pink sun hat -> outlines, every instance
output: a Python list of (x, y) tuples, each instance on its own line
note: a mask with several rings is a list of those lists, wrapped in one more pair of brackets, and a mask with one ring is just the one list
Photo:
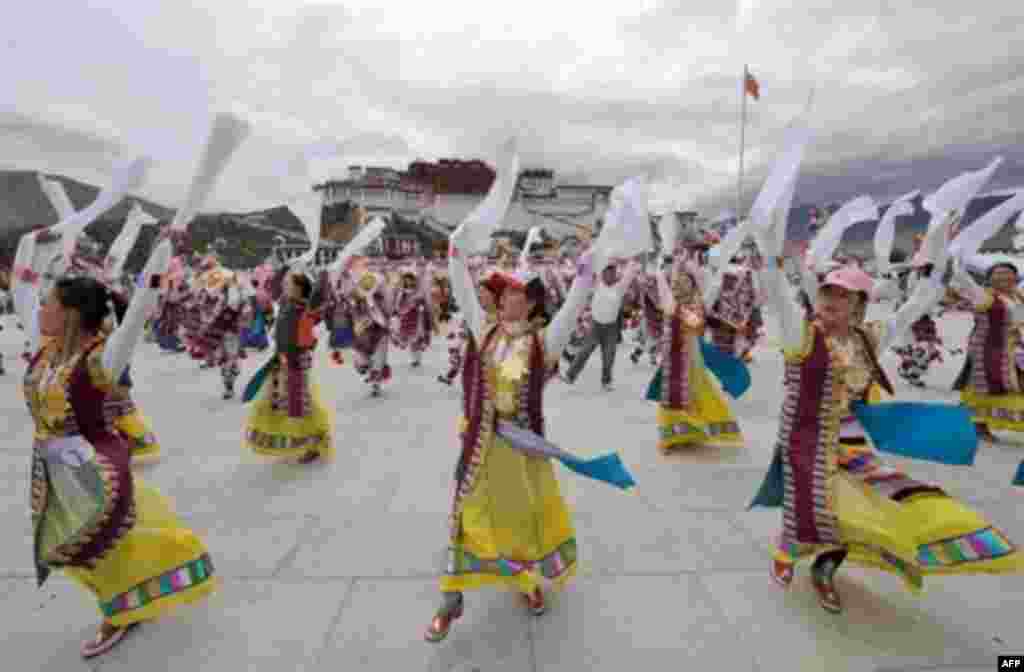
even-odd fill
[(860, 268), (854, 265), (848, 265), (841, 268), (830, 271), (821, 284), (822, 287), (830, 285), (840, 287), (849, 291), (862, 293), (870, 295), (874, 287), (874, 282), (872, 278)]

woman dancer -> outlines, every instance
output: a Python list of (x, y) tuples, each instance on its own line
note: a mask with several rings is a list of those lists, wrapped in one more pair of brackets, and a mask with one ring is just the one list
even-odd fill
[(391, 368), (388, 362), (388, 352), (390, 336), (390, 321), (387, 317), (390, 313), (391, 295), (384, 279), (378, 274), (367, 270), (360, 276), (348, 298), (349, 320), (352, 325), (353, 337), (352, 347), (355, 367), (357, 372), (371, 389), (371, 396), (376, 397), (380, 396), (383, 384), (391, 380)]
[(431, 308), (429, 269), (426, 262), (421, 262), (418, 272), (408, 268), (400, 271), (397, 288), (394, 292), (392, 325), (391, 332), (395, 346), (411, 352), (413, 369), (421, 365), (423, 352), (430, 348), (433, 333), (436, 329), (433, 312)]
[[(877, 399), (879, 386), (891, 392), (891, 385), (878, 362), (878, 354), (888, 347), (942, 295), (943, 287), (933, 276), (920, 283), (911, 300), (885, 322), (864, 330), (855, 325), (874, 283), (859, 268), (848, 266), (828, 273), (814, 299), (815, 315), (809, 316), (791, 296), (781, 268), (780, 251), (759, 240), (768, 258), (760, 277), (780, 322), (786, 366), (782, 418), (774, 461), (762, 493), (773, 489), (784, 510), (784, 523), (769, 573), (784, 589), (791, 584), (797, 560), (815, 556), (810, 575), (822, 608), (837, 614), (843, 608), (833, 577), (843, 561), (896, 573), (914, 593), (921, 590), (924, 575), (963, 573), (1018, 573), (1024, 566), (1021, 555), (1004, 535), (979, 515), (934, 486), (919, 482), (885, 465), (868, 445), (864, 428), (854, 415), (853, 404)], [(928, 258), (943, 263), (940, 239)]]
[(666, 257), (664, 269), (657, 274), (662, 313), (665, 317), (660, 349), (661, 368), (652, 383), (655, 388), (648, 397), (658, 401), (657, 422), (659, 434), (658, 447), (662, 454), (689, 445), (724, 447), (743, 443), (740, 429), (727, 401), (713, 382), (711, 373), (705, 364), (700, 343), (705, 327), (705, 302), (699, 281), (700, 270), (692, 261), (680, 259), (672, 262)]
[[(137, 291), (121, 325), (107, 337), (101, 327), (110, 314), (110, 291), (91, 278), (62, 276), (40, 305), (37, 263), (21, 270), (19, 312), (33, 343), (44, 341), (28, 367), (24, 387), (30, 413), (36, 425), (32, 477), (32, 509), (37, 577), (41, 586), (53, 569), (59, 569), (96, 597), (103, 620), (96, 637), (82, 645), (82, 656), (90, 658), (110, 650), (132, 629), (183, 604), (204, 598), (215, 589), (216, 582), (207, 548), (195, 533), (180, 524), (164, 497), (131, 474), (129, 449), (104, 412), (104, 404), (124, 372), (141, 337), (146, 315), (155, 305), (162, 275), (167, 271), (172, 252), (170, 240), (158, 243), (144, 270), (144, 288)], [(34, 234), (22, 240), (29, 252), (20, 258), (38, 259)], [(40, 249), (48, 242), (45, 236), (38, 240)]]
[(974, 325), (968, 340), (968, 351), (964, 366), (954, 385), (954, 389), (961, 391), (961, 402), (974, 412), (977, 430), (981, 438), (992, 442), (996, 440), (991, 429), (1019, 432), (1024, 431), (1024, 389), (1021, 384), (1021, 365), (1019, 355), (1021, 340), (1019, 327), (1024, 324), (1024, 293), (1018, 288), (1019, 276), (1018, 267), (1009, 258), (990, 258), (987, 276), (991, 290), (979, 286), (963, 268), (958, 268), (952, 282), (960, 296), (969, 301), (974, 313)]
[(275, 354), (247, 386), (245, 397), (246, 402), (258, 394), (250, 412), (245, 430), (245, 445), (257, 454), (270, 457), (298, 459), (300, 464), (308, 464), (321, 459), (332, 459), (334, 454), (332, 416), (322, 400), (319, 388), (312, 376), (316, 344), (314, 329), (321, 319), (320, 307), (326, 294), (327, 272), (321, 273), (321, 290), (315, 294), (312, 281), (301, 271), (294, 270), (284, 274), (280, 310), (275, 325)]
[(528, 609), (537, 616), (545, 611), (544, 580), (562, 586), (576, 571), (576, 541), (570, 514), (560, 492), (551, 462), (518, 452), (498, 429), (503, 422), (544, 435), (543, 392), (595, 283), (590, 254), (581, 259), (577, 276), (565, 304), (548, 327), (544, 311), (545, 287), (538, 277), (495, 273), (486, 284), (497, 297), (499, 320), (487, 326), (484, 310), (474, 292), (458, 232), (453, 236), (449, 264), (453, 292), (471, 333), (464, 367), (463, 418), (460, 432), (463, 449), (456, 472), (456, 493), (451, 516), (449, 559), (440, 586), (444, 600), (425, 632), (425, 639), (436, 643), (446, 638), (453, 622), (463, 614), (463, 591), (496, 584), (523, 594)]

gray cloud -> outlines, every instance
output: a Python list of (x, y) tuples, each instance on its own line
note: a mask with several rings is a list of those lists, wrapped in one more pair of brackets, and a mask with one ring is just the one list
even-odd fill
[(933, 187), (956, 172), (980, 166), (998, 152), (1008, 156), (994, 186), (1015, 186), (1024, 181), (1019, 153), (1024, 90), (1018, 34), (1024, 23), (1024, 8), (1013, 2), (980, 2), (953, 17), (914, 3), (847, 3), (841, 12), (826, 0), (767, 0), (753, 3), (748, 28), (738, 37), (733, 3), (681, 0), (627, 9), (523, 1), (512, 7), (457, 3), (448, 8), (407, 3), (376, 9), (320, 3), (227, 0), (204, 8), (141, 0), (111, 12), (69, 5), (58, 22), (41, 3), (22, 5), (0, 30), (0, 59), (21, 65), (0, 75), (18, 114), (0, 117), (0, 156), (4, 164), (99, 180), (119, 153), (147, 153), (157, 160), (146, 195), (174, 206), (181, 196), (209, 121), (218, 110), (232, 109), (252, 120), (255, 131), (223, 178), (210, 207), (248, 210), (273, 205), (307, 188), (318, 167), (295, 159), (306, 145), (328, 139), (342, 156), (330, 166), (337, 171), (351, 158), (365, 163), (375, 156), (392, 163), (439, 156), (490, 157), (505, 134), (521, 129), (524, 165), (549, 165), (571, 180), (616, 181), (639, 172), (675, 185), (679, 201), (716, 212), (734, 201), (738, 142), (739, 74), (745, 59), (761, 83), (762, 99), (748, 105), (746, 185), (752, 199), (786, 124), (802, 110), (812, 86), (816, 91), (812, 117), (818, 130), (796, 198), (801, 201), (839, 200), (863, 192), (884, 196)]

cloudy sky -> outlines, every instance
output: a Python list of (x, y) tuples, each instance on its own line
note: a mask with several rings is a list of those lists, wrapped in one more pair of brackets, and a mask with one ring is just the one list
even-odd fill
[[(739, 0), (577, 2), (573, 0), (345, 2), (285, 0), (220, 0), (205, 7), (161, 0), (17, 2), (0, 24), (0, 86), (0, 168), (45, 170), (99, 183), (119, 155), (148, 154), (156, 160), (145, 194), (174, 207), (182, 196), (210, 121), (218, 111), (233, 111), (251, 121), (254, 129), (211, 200), (210, 207), (243, 210), (275, 205), (352, 162), (402, 165), (414, 158), (491, 157), (506, 134), (521, 132), (524, 165), (552, 167), (568, 180), (610, 183), (640, 172), (669, 186), (658, 193), (682, 206), (716, 210), (734, 205), (739, 134), (740, 73), (746, 62), (761, 83), (761, 100), (748, 105), (747, 152), (748, 191), (754, 192), (786, 123), (802, 110), (813, 87), (813, 124), (818, 130), (796, 198), (805, 202), (869, 193), (880, 198), (933, 187), (957, 171), (980, 167), (997, 153), (1008, 160), (990, 187), (1024, 186), (1024, 5), (1016, 0), (957, 3), (934, 0)], [(303, 165), (293, 160), (305, 145), (325, 140), (337, 143), (344, 156)]]

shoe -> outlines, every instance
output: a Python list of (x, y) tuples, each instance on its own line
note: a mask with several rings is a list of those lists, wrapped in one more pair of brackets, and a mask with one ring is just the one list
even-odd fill
[(124, 627), (115, 627), (104, 621), (101, 625), (96, 638), (83, 643), (81, 650), (81, 654), (84, 659), (90, 659), (108, 652), (120, 643), (128, 633), (139, 627), (139, 623), (133, 623)]
[(453, 608), (443, 607), (436, 613), (426, 631), (424, 635), (425, 640), (432, 643), (438, 643), (446, 639), (450, 631), (451, 625), (463, 615), (464, 607), (464, 599), (460, 597), (457, 604)]
[(546, 612), (546, 607), (544, 595), (541, 588), (536, 588), (531, 594), (524, 594), (524, 598), (531, 613), (535, 616), (540, 616)]
[(773, 559), (770, 569), (770, 576), (775, 583), (784, 589), (788, 589), (791, 584), (794, 576), (794, 568), (793, 564), (783, 562)]
[(606, 383), (602, 384), (602, 390), (605, 392), (609, 392), (614, 391), (614, 385), (611, 383)]
[(377, 397), (381, 396), (381, 385), (378, 383), (373, 383), (371, 389), (371, 397)]
[(633, 364), (636, 365), (638, 364), (640, 358), (640, 354), (634, 353), (630, 355), (630, 359)]
[(230, 389), (223, 391), (222, 399), (225, 400), (230, 400), (234, 398), (234, 390)]
[(842, 606), (839, 595), (836, 591), (833, 582), (831, 578), (827, 579), (817, 576), (812, 571), (812, 583), (818, 595), (819, 604), (827, 611), (837, 614), (842, 612)]
[(993, 443), (997, 442), (997, 438), (986, 425), (981, 425), (975, 424), (976, 430), (979, 440), (987, 441)]
[(570, 385), (574, 385), (574, 381), (567, 376), (566, 374), (559, 373), (558, 376), (560, 380), (566, 384)]
[(442, 383), (446, 385), (451, 386), (452, 384), (452, 380), (445, 376), (441, 375), (440, 374), (437, 378), (438, 382)]
[(318, 460), (321, 456), (319, 452), (311, 450), (307, 452), (298, 459), (298, 463), (304, 465), (312, 463)]

